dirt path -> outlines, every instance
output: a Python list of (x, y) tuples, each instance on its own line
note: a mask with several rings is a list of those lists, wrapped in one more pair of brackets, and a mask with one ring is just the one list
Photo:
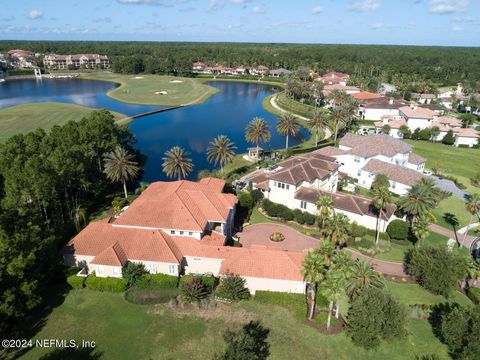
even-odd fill
[[(270, 102), (273, 107), (279, 111), (283, 113), (291, 113), (283, 109), (276, 103), (276, 99), (277, 95), (275, 95), (271, 97)], [(325, 128), (323, 129), (324, 133), (324, 139), (327, 139), (331, 137), (332, 136), (332, 132), (327, 128)], [(310, 121), (310, 119), (306, 117), (301, 116), (293, 113), (290, 114), (292, 114), (300, 119), (307, 121)]]

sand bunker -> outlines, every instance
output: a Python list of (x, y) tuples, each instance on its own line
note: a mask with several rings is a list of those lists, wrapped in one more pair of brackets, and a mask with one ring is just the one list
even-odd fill
[(167, 95), (167, 91), (156, 91), (155, 94), (158, 95)]
[(145, 78), (141, 76), (138, 76), (134, 77), (134, 79), (141, 79)]
[(179, 80), (171, 80), (170, 83), (183, 83), (183, 81)]

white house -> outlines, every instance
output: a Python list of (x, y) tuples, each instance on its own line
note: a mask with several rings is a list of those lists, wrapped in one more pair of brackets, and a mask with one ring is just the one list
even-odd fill
[(382, 97), (380, 98), (366, 99), (359, 102), (359, 106), (358, 110), (357, 115), (363, 119), (376, 121), (381, 120), (383, 116), (399, 116), (399, 108), (405, 106), (406, 104), (404, 101), (396, 100), (392, 98)]
[(472, 128), (457, 128), (452, 131), (455, 133), (455, 141), (454, 146), (458, 146), (462, 145), (466, 146), (471, 147), (478, 145), (479, 145), (480, 133), (480, 132)]
[(340, 140), (338, 149), (330, 146), (314, 151), (317, 153), (336, 158), (336, 161), (341, 165), (339, 170), (358, 180), (358, 185), (368, 188), (371, 186), (376, 174), (383, 173), (390, 179), (390, 191), (400, 195), (405, 194), (411, 186), (422, 177), (422, 172), (425, 166), (425, 159), (412, 153), (412, 147), (404, 142), (385, 134), (381, 134), (366, 136), (348, 134)]
[(423, 104), (430, 104), (435, 98), (436, 100), (436, 95), (434, 94), (430, 94), (426, 93), (428, 94), (419, 94), (417, 99), (418, 103)]

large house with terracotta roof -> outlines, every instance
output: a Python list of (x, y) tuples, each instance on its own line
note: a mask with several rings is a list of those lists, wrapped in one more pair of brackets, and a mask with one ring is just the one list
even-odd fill
[(244, 248), (224, 246), (227, 238), (231, 232), (236, 203), (236, 196), (222, 192), (225, 181), (212, 178), (206, 178), (197, 183), (188, 181), (158, 182), (152, 184), (125, 210), (118, 217), (107, 220), (92, 222), (69, 242), (63, 250), (65, 264), (71, 266), (81, 266), (83, 273), (89, 274), (93, 272), (100, 277), (122, 277), (122, 268), (127, 262), (142, 263), (151, 274), (161, 273), (176, 276), (183, 274), (210, 274), (216, 276), (221, 276), (233, 273), (244, 278), (249, 289), (253, 294), (256, 290), (265, 290), (304, 293), (305, 283), (301, 273), (302, 261), (305, 253), (265, 248)]
[[(335, 211), (345, 214), (350, 220), (372, 229), (376, 228), (377, 217), (372, 199), (352, 195), (337, 193), (337, 186), (341, 164), (332, 156), (326, 156), (318, 150), (306, 156), (291, 157), (270, 168), (257, 170), (245, 176), (242, 180), (250, 182), (254, 188), (262, 190), (264, 197), (272, 201), (286, 206), (291, 209), (297, 209), (313, 214), (317, 214), (316, 202), (320, 196), (327, 195), (333, 199)], [(393, 218), (394, 207), (386, 211), (380, 225), (381, 229), (385, 229), (388, 224)]]
[(339, 84), (345, 86), (350, 76), (349, 74), (338, 72), (332, 71), (325, 74), (320, 77), (319, 81), (326, 85), (330, 85)]
[(359, 185), (363, 187), (370, 188), (374, 179), (377, 174), (385, 174), (389, 179), (391, 192), (401, 195), (406, 194), (412, 185), (423, 177), (422, 173), (425, 166), (425, 159), (412, 153), (412, 148), (409, 144), (385, 134), (381, 134), (366, 136), (348, 134), (340, 140), (338, 148), (330, 146), (318, 150), (315, 152), (327, 156), (334, 157), (341, 166), (339, 170), (347, 174), (351, 177), (357, 179)]
[(404, 106), (407, 105), (404, 101), (386, 97), (369, 97), (371, 98), (359, 99), (359, 106), (357, 114), (360, 118), (368, 120), (372, 120), (376, 121), (381, 120), (383, 116), (400, 116), (399, 109)]

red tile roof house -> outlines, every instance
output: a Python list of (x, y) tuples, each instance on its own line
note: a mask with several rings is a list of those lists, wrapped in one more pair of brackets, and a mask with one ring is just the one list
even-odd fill
[[(331, 196), (334, 201), (335, 210), (344, 214), (351, 220), (371, 229), (375, 229), (377, 217), (374, 213), (372, 199), (349, 195), (336, 193), (340, 164), (336, 162), (334, 157), (316, 152), (306, 156), (293, 157), (279, 163), (274, 167), (266, 169), (260, 169), (245, 176), (242, 180), (252, 183), (253, 187), (261, 190), (266, 198), (276, 203), (282, 204), (292, 209), (298, 209), (313, 214), (317, 214), (316, 202), (320, 196), (325, 195)], [(382, 230), (393, 218), (394, 209), (386, 212), (386, 218), (382, 220)]]
[(314, 151), (322, 155), (334, 157), (341, 166), (339, 170), (358, 180), (358, 184), (363, 187), (370, 188), (376, 174), (383, 173), (390, 179), (390, 191), (400, 195), (405, 194), (410, 189), (411, 185), (420, 179), (425, 166), (425, 159), (412, 153), (412, 148), (409, 144), (385, 134), (372, 135), (366, 136), (347, 134), (340, 140), (338, 149), (331, 146)]
[(262, 248), (249, 249), (224, 246), (225, 241), (230, 232), (235, 212), (236, 199), (235, 195), (222, 193), (225, 181), (208, 177), (197, 183), (188, 181), (158, 182), (152, 184), (117, 218), (112, 221), (102, 221), (92, 222), (69, 242), (63, 249), (65, 265), (84, 267), (88, 273), (94, 272), (99, 277), (121, 277), (122, 266), (128, 261), (144, 264), (149, 273), (161, 273), (177, 276), (183, 273), (211, 274), (217, 276), (233, 273), (241, 276), (246, 279), (249, 290), (253, 293), (257, 290), (265, 290), (301, 293), (305, 292), (305, 283), (300, 272), (304, 253)]
[(400, 115), (399, 110), (403, 106), (407, 105), (406, 102), (393, 99), (394, 98), (382, 97), (377, 98), (373, 98), (361, 100), (358, 100), (359, 106), (357, 115), (363, 119), (377, 121), (381, 120), (383, 116), (396, 116)]
[(327, 85), (331, 85), (338, 84), (345, 86), (350, 76), (349, 74), (331, 71), (321, 76), (320, 80), (323, 84)]

